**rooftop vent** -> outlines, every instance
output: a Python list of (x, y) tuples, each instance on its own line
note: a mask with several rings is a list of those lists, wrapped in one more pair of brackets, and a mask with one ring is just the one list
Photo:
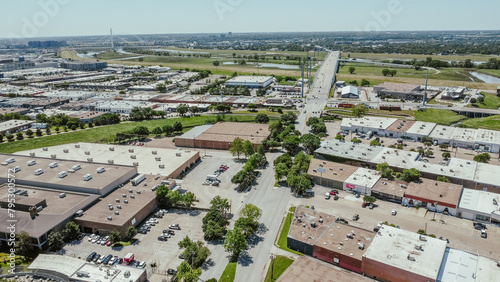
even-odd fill
[(133, 166), (139, 166), (139, 163), (137, 162), (133, 162)]
[(87, 158), (87, 162), (93, 162), (93, 158)]
[(28, 154), (33, 157), (36, 155), (34, 154), (36, 153), (32, 152)]
[(128, 149), (129, 153), (134, 153), (134, 149), (129, 149), (129, 151)]
[(409, 254), (408, 253), (407, 259), (411, 261), (416, 261), (415, 257), (414, 257)]
[(114, 160), (108, 160), (109, 165), (110, 164), (114, 164)]
[(63, 152), (65, 153), (69, 153), (69, 150), (68, 149), (64, 149)]
[(157, 161), (161, 161), (161, 157), (155, 157), (156, 162)]
[(165, 167), (165, 165), (164, 164), (160, 164), (159, 167), (160, 169), (164, 169)]
[(360, 250), (364, 250), (364, 246), (365, 247), (363, 243), (358, 243), (358, 247)]
[(57, 157), (55, 156), (57, 155), (53, 154), (52, 153), (51, 158), (55, 159)]
[(114, 151), (115, 150), (114, 147), (109, 147), (109, 151)]
[(316, 226), (316, 224), (313, 220), (311, 223), (311, 227), (315, 228)]
[(90, 155), (90, 151), (85, 151), (85, 155)]
[(152, 151), (153, 156), (154, 155), (157, 155), (157, 151)]
[(131, 157), (130, 155), (131, 159), (136, 159), (136, 155), (131, 155)]
[(48, 149), (49, 148), (45, 147), (44, 146), (43, 151), (48, 151)]
[(80, 148), (80, 144), (75, 144), (75, 148)]

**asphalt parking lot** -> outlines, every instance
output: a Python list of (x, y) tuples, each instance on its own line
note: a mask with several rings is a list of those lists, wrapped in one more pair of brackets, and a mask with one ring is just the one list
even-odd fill
[[(92, 251), (102, 255), (106, 255), (110, 254), (122, 258), (128, 253), (134, 253), (136, 261), (146, 261), (147, 265), (148, 277), (156, 273), (156, 276), (165, 278), (166, 271), (170, 268), (176, 269), (182, 261), (179, 257), (181, 251), (178, 246), (178, 242), (182, 240), (185, 236), (189, 236), (193, 240), (203, 240), (202, 223), (202, 219), (206, 213), (198, 211), (175, 210), (171, 209), (162, 218), (158, 218), (159, 223), (152, 227), (150, 231), (146, 234), (137, 234), (135, 238), (139, 239), (135, 243), (129, 246), (121, 247), (111, 247), (98, 245), (88, 241), (88, 235), (84, 237), (82, 241), (75, 241), (64, 246), (61, 252), (67, 255), (85, 260)], [(175, 234), (166, 241), (160, 241), (157, 239), (164, 229), (168, 229), (169, 224), (176, 224), (180, 225), (181, 230), (174, 230)], [(149, 264), (156, 261), (157, 267), (153, 269)], [(208, 244), (209, 249), (214, 248)]]
[[(301, 205), (308, 206), (314, 206), (316, 210), (346, 219), (351, 225), (368, 230), (372, 230), (380, 221), (394, 224), (405, 230), (416, 232), (420, 229), (427, 230), (427, 234), (434, 234), (438, 238), (449, 239), (450, 243), (447, 246), (499, 260), (500, 258), (500, 253), (495, 251), (500, 249), (500, 228), (494, 225), (487, 224), (488, 239), (481, 238), (480, 231), (474, 229), (472, 221), (442, 214), (443, 213), (426, 212), (427, 210), (423, 208), (418, 209), (404, 207), (399, 204), (380, 200), (375, 201), (375, 209), (362, 208), (362, 196), (357, 198), (351, 193), (339, 189), (339, 198), (336, 202), (333, 197), (328, 200), (325, 199), (325, 193), (332, 189), (316, 185), (314, 188), (315, 195), (311, 198), (300, 198), (292, 197), (289, 204), (295, 206)], [(359, 220), (353, 221), (353, 214), (359, 214)], [(396, 217), (391, 215), (392, 209), (397, 211)]]

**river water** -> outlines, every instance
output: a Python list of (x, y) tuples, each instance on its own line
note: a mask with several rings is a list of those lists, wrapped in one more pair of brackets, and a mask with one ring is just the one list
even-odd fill
[(470, 72), (471, 75), (485, 82), (485, 83), (489, 83), (500, 84), (500, 78), (493, 76), (477, 72)]

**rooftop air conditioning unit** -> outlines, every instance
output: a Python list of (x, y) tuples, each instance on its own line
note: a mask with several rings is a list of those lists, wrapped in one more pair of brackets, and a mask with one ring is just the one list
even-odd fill
[(33, 157), (36, 155), (34, 154), (36, 153), (32, 152), (28, 154)]
[(111, 221), (113, 219), (111, 218), (113, 217), (109, 216), (108, 215), (107, 220)]
[(101, 173), (105, 172), (105, 168), (103, 167), (98, 167), (96, 170), (97, 173)]
[(136, 155), (131, 155), (131, 157), (130, 155), (131, 159), (136, 159)]
[(48, 151), (48, 149), (49, 148), (45, 147), (44, 146), (43, 151)]
[(121, 209), (121, 205), (117, 205), (117, 207), (116, 205), (117, 209)]
[(128, 204), (128, 200), (126, 200), (122, 201), (126, 204)]
[(135, 195), (130, 195), (130, 198), (135, 199)]
[(159, 167), (160, 169), (164, 169), (165, 167), (165, 165), (164, 164), (160, 164)]
[(161, 161), (161, 157), (156, 157), (155, 160), (157, 161)]
[(157, 151), (152, 151), (153, 156), (154, 155), (157, 155)]
[(128, 150), (130, 153), (134, 153), (134, 149), (130, 149)]
[(115, 150), (114, 147), (109, 147), (109, 151), (114, 151)]
[(87, 158), (88, 163), (89, 162), (93, 162), (93, 158)]
[(114, 213), (115, 215), (119, 215), (119, 211), (115, 211)]
[(114, 160), (108, 160), (109, 165), (110, 164), (114, 164)]
[(85, 151), (85, 155), (90, 155), (90, 151)]
[(139, 163), (137, 162), (133, 162), (133, 166), (139, 166)]
[(53, 154), (52, 153), (51, 158), (55, 158), (54, 159), (57, 157), (55, 156), (57, 155)]
[(120, 203), (120, 199), (118, 197), (115, 201), (115, 202)]
[(80, 148), (80, 144), (75, 144), (75, 148)]
[(69, 150), (68, 149), (64, 149), (63, 152), (65, 153), (69, 153)]

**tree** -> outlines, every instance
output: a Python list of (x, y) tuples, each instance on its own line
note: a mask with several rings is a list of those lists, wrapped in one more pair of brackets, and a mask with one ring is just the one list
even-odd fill
[(189, 109), (185, 104), (181, 104), (177, 107), (176, 111), (179, 115), (183, 117), (189, 110)]
[(158, 137), (159, 136), (163, 133), (163, 132), (162, 128), (158, 127), (155, 127), (152, 132), (152, 133)]
[[(44, 131), (46, 131), (46, 135), (51, 135), (51, 131), (49, 127), (47, 126), (46, 130)], [(90, 124), (89, 125), (90, 127)]]
[(128, 240), (132, 240), (135, 236), (137, 233), (137, 229), (133, 226), (129, 226), (126, 232), (126, 236)]
[(258, 114), (257, 114), (255, 118), (255, 122), (260, 123), (267, 123), (269, 122), (269, 118), (266, 114), (260, 113)]
[(71, 221), (66, 224), (64, 229), (63, 230), (64, 239), (67, 241), (71, 241), (77, 239), (80, 234), (80, 229), (79, 225), (72, 221)]
[(287, 125), (294, 124), (297, 119), (297, 115), (292, 112), (288, 112), (280, 117), (280, 118), (284, 125)]
[(389, 75), (391, 75), (392, 78), (394, 76), (398, 73), (397, 72), (396, 70), (390, 70)]
[(202, 226), (202, 229), (204, 233), (204, 239), (207, 240), (212, 240), (216, 239), (221, 238), (224, 236), (225, 231), (225, 227), (218, 224), (214, 221), (213, 220), (209, 220), (206, 224)]
[(249, 218), (253, 220), (257, 220), (261, 217), (262, 213), (262, 210), (256, 206), (252, 204), (246, 204), (244, 208), (240, 211), (240, 214), (241, 216)]
[(429, 157), (433, 155), (434, 154), (432, 150), (429, 149), (425, 151), (424, 155), (427, 157)]
[(363, 197), (363, 201), (368, 204), (370, 204), (375, 203), (377, 199), (375, 197), (366, 195)]
[(248, 104), (247, 108), (251, 110), (249, 111), (255, 111), (257, 109), (257, 105), (253, 103), (249, 103), (251, 104)]
[(474, 157), (474, 161), (484, 163), (489, 163), (489, 162), (491, 158), (490, 154), (486, 153), (481, 153), (483, 154), (479, 154)]
[(197, 106), (191, 106), (189, 109), (190, 112), (194, 114), (195, 114), (199, 112), (200, 112), (199, 107)]
[(283, 177), (287, 176), (289, 172), (289, 169), (286, 164), (282, 163), (278, 163), (275, 167), (275, 178), (277, 181), (281, 181)]
[(219, 212), (225, 217), (226, 215), (227, 210), (229, 210), (230, 206), (228, 199), (224, 198), (219, 197), (221, 196), (216, 196), (210, 201), (211, 205), (210, 209), (213, 209)]
[(475, 104), (477, 101), (477, 99), (475, 98), (471, 98), (470, 101), (470, 103)]
[(201, 274), (202, 270), (200, 268), (194, 269), (185, 261), (183, 261), (179, 266), (177, 269), (176, 276), (177, 280), (181, 282), (196, 282)]
[(350, 141), (356, 144), (362, 143), (362, 140), (361, 140), (357, 138), (354, 138)]
[(40, 137), (41, 136), (43, 135), (42, 131), (39, 127), (36, 131), (36, 136)]
[(370, 82), (368, 80), (364, 79), (362, 79), (361, 82), (361, 84), (359, 85), (364, 86), (370, 86)]
[(163, 133), (167, 136), (170, 136), (174, 131), (174, 129), (172, 125), (166, 125), (162, 127), (162, 129)]
[(49, 250), (54, 252), (60, 250), (64, 244), (63, 238), (61, 234), (58, 232), (52, 231), (48, 236), (48, 246)]
[(232, 230), (229, 230), (226, 235), (226, 238), (224, 242), (224, 247), (226, 251), (227, 252), (231, 253), (231, 255), (232, 261), (236, 261), (242, 251), (247, 249), (247, 241), (245, 236), (242, 231), (240, 227), (236, 227)]
[(282, 146), (289, 154), (293, 154), (298, 149), (300, 141), (299, 137), (295, 135), (290, 135), (286, 136), (283, 142)]
[(166, 92), (166, 88), (165, 84), (161, 83), (160, 83), (156, 85), (156, 91), (163, 93)]
[(477, 99), (478, 102), (480, 103), (484, 103), (485, 97), (483, 96), (479, 96)]
[(363, 104), (359, 104), (355, 106), (354, 107), (352, 112), (354, 116), (358, 118), (365, 114), (366, 114), (366, 106)]
[(192, 268), (197, 268), (201, 267), (211, 253), (209, 249), (200, 241), (193, 241), (187, 236), (178, 243), (179, 248), (184, 250), (182, 253), (184, 258), (186, 262), (190, 263)]
[(300, 141), (304, 148), (307, 150), (308, 154), (313, 154), (315, 150), (319, 148), (320, 146), (320, 139), (318, 136), (311, 134), (305, 134), (300, 137)]
[(417, 169), (413, 168), (409, 169), (404, 169), (399, 178), (401, 180), (407, 182), (418, 182), (421, 176), (421, 174)]
[(382, 72), (383, 76), (385, 76), (389, 75), (390, 71), (389, 69), (383, 69)]
[(449, 148), (449, 144), (447, 143), (443, 143), (439, 145), (440, 149), (445, 150), (445, 151)]
[(243, 152), (245, 156), (247, 159), (252, 155), (255, 153), (252, 143), (248, 140), (245, 140), (243, 144)]
[(337, 140), (344, 141), (345, 139), (343, 135), (339, 134), (337, 134), (335, 138)]
[(444, 152), (443, 154), (442, 152), (442, 157), (447, 160), (448, 159), (451, 157), (451, 153), (449, 152)]
[(13, 141), (14, 137), (14, 135), (13, 135), (9, 133), (9, 134), (6, 135), (6, 139), (10, 142)]
[(436, 180), (442, 182), (444, 182), (448, 183), (451, 181), (445, 176), (438, 176)]
[(349, 73), (352, 74), (355, 72), (356, 68), (352, 66), (350, 67), (349, 68)]
[(121, 241), (121, 237), (120, 233), (116, 230), (112, 230), (108, 235), (109, 237), (109, 241), (113, 244), (114, 244)]
[(3, 142), (4, 135), (0, 134), (0, 142)]
[(24, 138), (24, 136), (22, 132), (17, 132), (16, 137), (17, 140), (23, 140)]
[(233, 156), (237, 156), (238, 159), (238, 161), (241, 154), (244, 153), (244, 148), (243, 144), (244, 142), (242, 138), (236, 137), (231, 144), (231, 146), (229, 150), (232, 154)]
[(374, 141), (373, 139), (370, 143), (370, 146), (381, 146), (381, 143), (378, 141), (374, 139)]
[(174, 123), (173, 127), (173, 131), (176, 132), (182, 132), (183, 128), (183, 127), (182, 123), (181, 123), (177, 121), (177, 122)]
[(247, 217), (240, 217), (235, 223), (235, 227), (241, 228), (242, 231), (246, 238), (248, 238), (257, 231), (258, 227), (258, 223), (257, 221)]
[(216, 67), (218, 67), (220, 64), (220, 62), (216, 60), (217, 61), (213, 61), (213, 65)]
[(321, 123), (317, 123), (312, 125), (311, 127), (312, 131), (316, 134), (325, 133), (327, 132), (326, 126), (323, 122)]
[(393, 173), (395, 172), (391, 169), (387, 163), (379, 163), (381, 164), (377, 164), (376, 169), (377, 171), (381, 172), (381, 177), (384, 178), (388, 179), (392, 179), (394, 178)]
[(33, 248), (31, 243), (31, 239), (29, 235), (26, 231), (20, 231), (16, 236), (16, 240), (15, 247), (17, 254), (20, 255), (25, 256), (30, 254)]

